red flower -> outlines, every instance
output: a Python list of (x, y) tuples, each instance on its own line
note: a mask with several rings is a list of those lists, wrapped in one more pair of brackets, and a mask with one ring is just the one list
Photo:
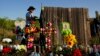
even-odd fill
[(29, 27), (26, 27), (25, 29), (25, 33), (30, 33)]
[(10, 47), (6, 47), (2, 49), (4, 50), (2, 52), (5, 54), (10, 53), (12, 49)]
[(28, 41), (27, 48), (31, 48), (35, 45), (33, 43), (29, 42)]
[(82, 56), (81, 51), (79, 49), (75, 49), (73, 52), (73, 55), (71, 56)]

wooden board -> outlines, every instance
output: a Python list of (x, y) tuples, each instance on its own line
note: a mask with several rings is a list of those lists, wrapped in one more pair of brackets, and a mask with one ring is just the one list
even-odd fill
[(46, 23), (50, 21), (54, 24), (53, 25), (57, 30), (57, 34), (53, 36), (56, 36), (51, 38), (53, 38), (52, 42), (53, 40), (54, 43), (52, 44), (57, 45), (62, 45), (63, 43), (63, 38), (61, 34), (61, 25), (60, 27), (61, 22), (69, 22), (71, 24), (71, 28), (74, 35), (75, 34), (80, 44), (80, 42), (82, 42), (86, 44), (88, 42), (88, 38), (92, 37), (91, 36), (90, 34), (89, 23), (87, 22), (88, 16), (88, 9), (86, 8), (69, 8), (55, 7), (44, 7), (44, 9), (42, 12), (41, 10), (40, 19), (41, 20), (43, 24), (40, 24), (44, 26), (42, 27), (45, 27)]

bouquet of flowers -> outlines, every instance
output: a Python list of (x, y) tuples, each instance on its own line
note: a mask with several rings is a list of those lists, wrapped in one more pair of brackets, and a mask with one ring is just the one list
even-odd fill
[(72, 56), (82, 56), (81, 51), (79, 49), (75, 49), (73, 52)]
[(63, 24), (62, 34), (64, 38), (64, 42), (68, 45), (66, 46), (72, 48), (74, 45), (75, 43), (76, 45), (77, 41), (75, 37), (76, 37), (76, 36), (72, 34), (72, 30), (70, 28), (70, 24), (67, 22), (63, 22), (62, 26)]
[(4, 47), (2, 51), (3, 55), (9, 54), (12, 50), (10, 47)]

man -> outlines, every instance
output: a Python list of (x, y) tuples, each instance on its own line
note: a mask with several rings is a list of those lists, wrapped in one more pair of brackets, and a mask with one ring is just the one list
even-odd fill
[(26, 25), (30, 25), (31, 23), (32, 18), (33, 20), (33, 15), (32, 14), (35, 9), (33, 6), (30, 6), (27, 10), (28, 12), (26, 14)]

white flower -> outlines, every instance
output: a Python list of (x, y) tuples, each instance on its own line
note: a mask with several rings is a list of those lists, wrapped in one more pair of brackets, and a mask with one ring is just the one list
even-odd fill
[(27, 49), (25, 45), (14, 45), (14, 48), (19, 51), (23, 50), (26, 51), (27, 51)]
[(19, 51), (20, 50), (28, 51), (27, 50), (27, 49), (25, 45), (20, 45)]
[(8, 42), (8, 43), (13, 41), (9, 38), (5, 38), (1, 41), (4, 42)]
[(17, 51), (18, 50), (20, 49), (20, 45), (14, 45), (14, 47)]

